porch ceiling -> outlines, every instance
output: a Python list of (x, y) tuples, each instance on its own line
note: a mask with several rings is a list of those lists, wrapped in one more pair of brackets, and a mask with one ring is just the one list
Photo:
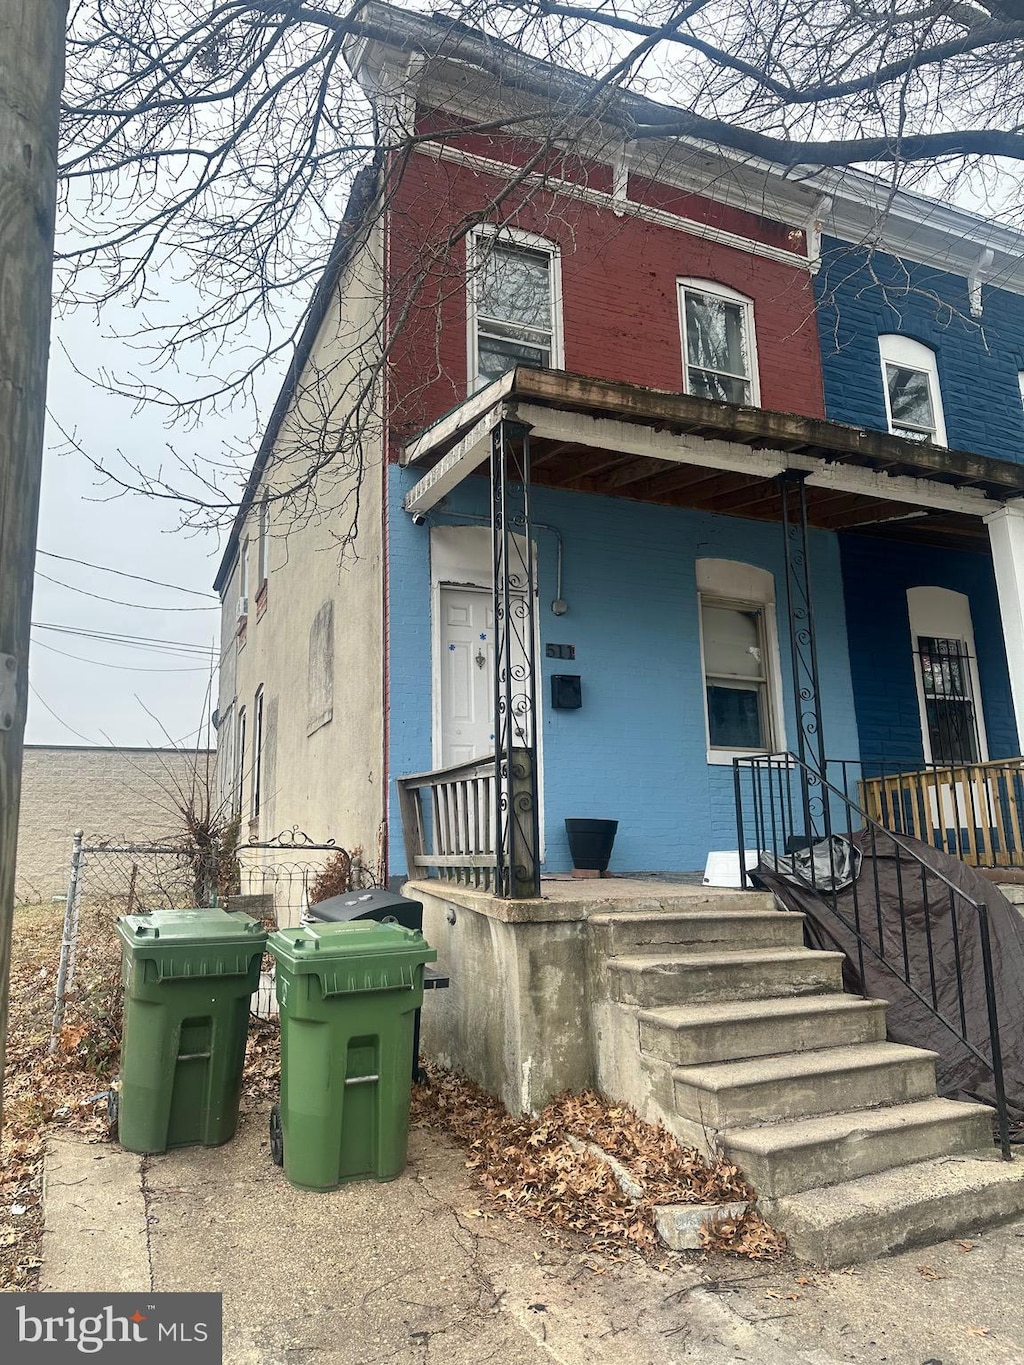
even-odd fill
[(536, 485), (773, 521), (780, 515), (776, 476), (786, 468), (806, 471), (809, 523), (832, 530), (859, 530), (934, 543), (983, 548), (988, 540), (981, 517), (1024, 493), (1024, 466), (928, 445), (828, 421), (734, 405), (550, 371), (519, 368), (464, 402), (407, 445), (403, 462), (426, 472), (419, 493), (428, 507), (470, 473), (486, 473), (490, 426), (502, 417), (526, 421), (531, 427), (531, 478)]

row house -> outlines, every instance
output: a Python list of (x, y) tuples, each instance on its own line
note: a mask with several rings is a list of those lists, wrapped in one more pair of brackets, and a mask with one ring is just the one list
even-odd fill
[[(908, 1160), (907, 1123), (928, 1134), (918, 1159), (976, 1147), (987, 1109), (896, 1110), (886, 1084), (921, 1063), (840, 988), (835, 954), (801, 955), (799, 916), (781, 915), (764, 892), (700, 889), (710, 854), (738, 888), (742, 862), (844, 831), (886, 829), (981, 864), (1023, 864), (1020, 753), (1024, 722), (1024, 271), (1020, 237), (973, 214), (892, 189), (859, 172), (787, 175), (700, 144), (630, 137), (658, 108), (625, 91), (591, 114), (585, 82), (456, 24), (370, 4), (377, 37), (350, 44), (347, 61), (389, 130), (416, 134), (407, 151), (380, 156), (360, 176), (258, 456), (216, 580), (224, 606), (218, 729), (222, 796), (255, 839), (292, 826), (360, 848), (366, 862), (425, 902), (428, 930), (454, 982), (425, 1018), (425, 1044), (521, 1110), (565, 1088), (597, 1084), (695, 1141), (723, 1145), (759, 1178), (797, 1246), (826, 1259), (851, 1250), (808, 1224), (804, 1190), (877, 1175)], [(751, 1056), (776, 1062), (778, 1114), (754, 1086), (769, 1120), (804, 1122), (774, 1167), (745, 1121), (710, 1102), (719, 1080), (679, 1076), (685, 1010), (710, 1007), (686, 988), (689, 940), (659, 937), (670, 923), (727, 946), (725, 969), (740, 971), (708, 1025), (717, 1042), (688, 1061), (749, 1067)], [(611, 880), (573, 880), (566, 821), (616, 821)], [(987, 1164), (978, 1200), (965, 1196), (943, 1226), (1024, 1201), (1018, 1178)], [(794, 1070), (785, 1057), (831, 1043), (815, 1108), (790, 1114)], [(805, 1126), (849, 1097), (846, 1136)], [(635, 929), (656, 902), (660, 927), (635, 959)], [(863, 1110), (884, 1108), (877, 1142), (863, 1143)], [(917, 1230), (943, 1224), (921, 1191)], [(676, 945), (651, 977), (650, 943)], [(871, 1249), (898, 1245), (897, 1233), (880, 1226)], [(822, 1174), (819, 1147), (842, 1167)]]

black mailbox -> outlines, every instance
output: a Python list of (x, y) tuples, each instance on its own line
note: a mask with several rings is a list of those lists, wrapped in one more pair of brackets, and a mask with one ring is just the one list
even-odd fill
[(582, 705), (581, 675), (568, 675), (554, 674), (551, 678), (551, 704), (553, 709), (579, 709)]

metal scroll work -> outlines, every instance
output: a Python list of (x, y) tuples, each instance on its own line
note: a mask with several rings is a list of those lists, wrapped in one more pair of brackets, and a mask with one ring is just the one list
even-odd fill
[(530, 474), (529, 427), (506, 419), (493, 430), (491, 456), (492, 539), (495, 670), (496, 895), (509, 898), (525, 898), (540, 895), (538, 793), (536, 753), (536, 668), (534, 619), (535, 583), (530, 520), (529, 487)]
[(280, 848), (284, 849), (305, 848), (317, 849), (322, 850), (335, 848), (336, 841), (332, 839), (320, 843), (300, 829), (297, 825), (293, 825), (290, 830), (285, 830), (266, 840), (261, 841), (256, 838), (251, 838), (248, 842), (250, 846), (257, 846), (263, 848)]
[(805, 477), (802, 472), (788, 471), (779, 477), (785, 562), (787, 608), (797, 725), (797, 754), (800, 760), (800, 793), (804, 816), (805, 838), (812, 841), (831, 836), (830, 811), (823, 784), (826, 773), (826, 762), (817, 649), (810, 577)]

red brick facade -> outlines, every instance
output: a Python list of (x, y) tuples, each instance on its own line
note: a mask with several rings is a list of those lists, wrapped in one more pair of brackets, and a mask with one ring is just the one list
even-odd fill
[[(742, 250), (544, 189), (507, 186), (498, 176), (414, 153), (391, 191), (388, 221), (389, 324), (394, 341), (389, 368), (392, 450), (467, 396), (467, 331), (464, 228), (481, 219), (509, 224), (558, 244), (561, 260), (564, 368), (571, 372), (668, 390), (680, 390), (683, 380), (676, 279), (685, 276), (711, 280), (737, 290), (753, 300), (762, 407), (820, 417), (825, 415), (811, 276), (807, 269)], [(629, 193), (637, 201), (773, 246), (803, 252), (803, 233), (787, 226), (686, 193), (631, 176)], [(562, 160), (555, 173), (608, 193), (611, 184), (608, 169), (573, 160), (574, 171)], [(503, 138), (500, 146), (474, 135), (472, 152), (523, 165), (526, 144)]]

